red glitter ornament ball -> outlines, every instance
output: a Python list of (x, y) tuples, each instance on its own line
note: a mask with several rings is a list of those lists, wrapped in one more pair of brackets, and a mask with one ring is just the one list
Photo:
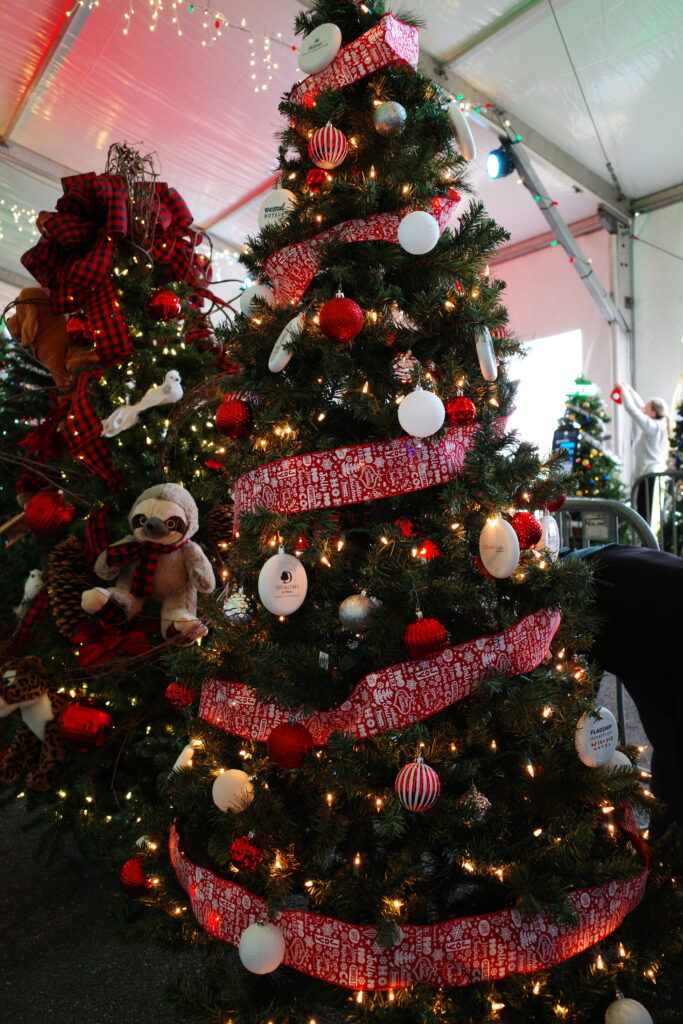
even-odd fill
[(62, 494), (56, 491), (44, 491), (35, 495), (29, 500), (24, 509), (24, 524), (35, 536), (45, 539), (50, 539), (56, 537), (65, 531), (74, 518), (76, 513), (75, 507), (67, 502)]
[(239, 870), (251, 871), (260, 865), (263, 859), (263, 850), (253, 839), (252, 834), (237, 837), (232, 843), (229, 849), (229, 855), (232, 862)]
[(305, 550), (310, 547), (310, 543), (306, 537), (302, 535), (300, 535), (295, 543), (295, 550), (301, 552)]
[(68, 746), (78, 752), (85, 753), (102, 746), (113, 730), (113, 716), (102, 702), (94, 698), (85, 697), (75, 700), (62, 711), (57, 722), (57, 731)]
[(465, 396), (460, 395), (453, 398), (446, 403), (446, 414), (448, 423), (452, 425), (465, 425), (473, 422), (476, 418), (476, 407), (473, 401)]
[(148, 307), (150, 314), (158, 320), (165, 321), (169, 321), (178, 317), (182, 308), (182, 304), (180, 299), (177, 294), (169, 289), (159, 289), (150, 296)]
[(435, 542), (430, 539), (426, 539), (418, 545), (418, 553), (419, 557), (427, 561), (431, 560), (435, 558), (441, 557), (443, 553), (439, 546)]
[(420, 756), (416, 762), (405, 765), (399, 772), (395, 781), (395, 791), (402, 805), (410, 811), (419, 812), (425, 811), (434, 805), (439, 796), (441, 787), (439, 777), (436, 771), (424, 763)]
[(542, 527), (539, 521), (532, 513), (525, 511), (521, 511), (512, 516), (511, 524), (518, 538), (521, 550), (531, 549), (542, 537)]
[(497, 579), (487, 570), (479, 556), (475, 555), (471, 560), (473, 567), (483, 576), (487, 579), (494, 581)]
[(415, 621), (407, 626), (404, 635), (404, 643), (410, 659), (420, 659), (438, 653), (447, 646), (449, 641), (448, 634), (444, 626), (437, 620), (432, 618), (426, 619), (420, 616)]
[(94, 339), (93, 331), (89, 321), (86, 317), (75, 314), (67, 318), (66, 325), (66, 331), (70, 342), (81, 345), (92, 343)]
[(273, 762), (283, 768), (296, 768), (300, 767), (304, 759), (313, 747), (313, 739), (306, 726), (296, 723), (294, 724), (283, 724), (272, 730), (267, 741), (267, 749), (268, 755)]
[(195, 698), (195, 690), (183, 682), (174, 681), (169, 684), (166, 689), (165, 694), (166, 699), (171, 706), (178, 709), (183, 709), (189, 706)]
[(351, 342), (359, 334), (363, 327), (364, 317), (362, 309), (354, 300), (338, 296), (325, 303), (319, 314), (319, 327), (323, 334), (332, 341), (339, 342)]
[(317, 194), (322, 186), (326, 181), (331, 180), (331, 176), (325, 171), (319, 168), (312, 168), (306, 175), (305, 183), (309, 192), (313, 194)]
[(565, 504), (567, 499), (567, 495), (560, 495), (559, 497), (551, 501), (546, 502), (546, 508), (551, 512), (555, 512), (560, 510)]
[(119, 873), (119, 877), (120, 883), (124, 891), (132, 895), (138, 895), (143, 893), (151, 888), (151, 883), (145, 874), (143, 868), (143, 858), (139, 857), (134, 857), (127, 860), (122, 866)]
[(241, 399), (225, 398), (215, 413), (215, 423), (220, 432), (229, 438), (236, 439), (248, 436), (253, 428), (254, 418), (252, 409), (248, 402)]
[(341, 164), (345, 159), (348, 153), (348, 142), (345, 135), (330, 123), (315, 131), (309, 140), (308, 147), (309, 156), (316, 166), (324, 170), (332, 170)]
[(414, 525), (412, 521), (408, 519), (396, 519), (395, 524), (401, 532), (404, 538), (409, 539), (413, 536)]

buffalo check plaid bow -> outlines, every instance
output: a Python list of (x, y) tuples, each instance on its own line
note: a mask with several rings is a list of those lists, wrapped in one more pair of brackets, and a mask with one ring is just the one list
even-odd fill
[(89, 558), (94, 562), (100, 553), (109, 546), (108, 514), (110, 506), (106, 503), (89, 514), (86, 521), (85, 534), (85, 540)]
[(42, 236), (38, 243), (22, 256), (22, 263), (43, 286), (49, 289), (52, 309), (56, 313), (70, 312), (84, 306), (93, 330), (98, 357), (103, 365), (116, 364), (133, 352), (126, 324), (111, 275), (119, 240), (128, 233), (128, 189), (122, 176), (88, 173), (61, 179), (64, 193), (56, 202), (56, 212), (40, 212), (36, 222)]
[(68, 438), (72, 454), (116, 493), (123, 491), (124, 483), (122, 474), (113, 464), (107, 444), (101, 436), (102, 424), (93, 406), (89, 388), (90, 381), (100, 377), (100, 370), (82, 372), (78, 378), (70, 411), (65, 420), (64, 432)]
[(182, 196), (173, 188), (162, 182), (156, 182), (156, 220), (152, 252), (154, 262), (164, 266), (167, 278), (172, 281), (186, 281), (191, 284), (199, 284), (202, 277), (201, 268), (196, 264), (194, 250), (201, 237), (200, 233), (190, 230), (193, 218)]
[(132, 542), (115, 545), (109, 548), (107, 552), (107, 561), (113, 567), (126, 565), (132, 562), (136, 563), (130, 587), (130, 592), (133, 596), (146, 597), (151, 595), (158, 558), (181, 548), (187, 543), (186, 539), (175, 545), (164, 545), (151, 542)]

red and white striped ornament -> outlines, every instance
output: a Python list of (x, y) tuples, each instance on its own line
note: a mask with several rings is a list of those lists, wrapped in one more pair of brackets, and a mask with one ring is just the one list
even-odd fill
[(348, 142), (346, 136), (329, 122), (324, 127), (316, 130), (309, 140), (308, 149), (309, 155), (313, 163), (324, 170), (332, 170), (341, 164), (345, 159), (348, 153)]
[(399, 772), (395, 781), (395, 791), (402, 805), (408, 810), (416, 812), (421, 812), (431, 808), (439, 797), (441, 787), (439, 777), (436, 771), (425, 763), (421, 755), (415, 762), (405, 765)]

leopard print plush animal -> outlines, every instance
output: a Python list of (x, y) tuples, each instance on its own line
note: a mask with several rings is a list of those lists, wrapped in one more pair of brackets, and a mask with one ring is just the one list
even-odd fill
[[(25, 770), (27, 787), (42, 790), (50, 789), (62, 774), (68, 751), (56, 728), (57, 717), (70, 701), (68, 697), (57, 692), (56, 680), (36, 656), (6, 660), (1, 670), (0, 687), (0, 718), (7, 717), (17, 710), (22, 719), (9, 746), (0, 755), (0, 782), (14, 782)], [(27, 771), (32, 764), (36, 766)]]

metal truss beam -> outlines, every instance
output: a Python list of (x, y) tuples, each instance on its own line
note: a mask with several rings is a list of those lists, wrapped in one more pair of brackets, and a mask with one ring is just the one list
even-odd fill
[(518, 4), (487, 25), (483, 27), (467, 39), (442, 55), (441, 59), (444, 64), (449, 67), (480, 46), (485, 44), (501, 32), (541, 6), (546, 7), (547, 0), (522, 0)]
[(680, 201), (683, 200), (683, 181), (681, 183), (648, 195), (632, 200), (631, 209), (634, 213), (646, 213), (661, 209)]

